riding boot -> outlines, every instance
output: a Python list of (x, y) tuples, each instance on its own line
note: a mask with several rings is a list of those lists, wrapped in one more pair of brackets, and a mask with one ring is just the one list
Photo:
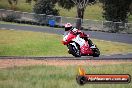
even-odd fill
[(84, 40), (89, 42), (88, 43), (88, 44), (90, 48), (95, 48), (95, 46), (91, 40), (89, 39), (91, 38), (84, 37)]
[(95, 48), (95, 46), (92, 41), (88, 38), (88, 43), (90, 47), (91, 48)]

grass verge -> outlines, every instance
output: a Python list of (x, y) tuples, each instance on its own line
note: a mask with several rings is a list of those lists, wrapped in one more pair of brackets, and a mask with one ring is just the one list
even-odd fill
[(47, 56), (51, 55), (49, 56), (54, 56), (65, 55), (66, 53), (66, 47), (61, 44), (61, 36), (55, 34), (51, 34), (40, 32), (35, 33), (37, 32), (20, 31), (6, 30), (0, 30), (0, 55), (8, 55), (25, 56), (40, 56), (42, 55)]
[[(43, 66), (34, 66), (22, 67), (8, 68), (4, 69), (0, 69), (0, 87), (3, 88), (81, 88), (79, 87), (86, 88), (130, 88), (132, 87), (132, 83), (126, 84), (87, 84), (83, 86), (78, 85), (76, 82), (76, 76), (78, 73), (78, 67), (74, 66), (61, 66), (63, 67), (57, 66), (49, 66), (45, 65)], [(131, 64), (117, 64), (119, 65), (96, 66), (92, 66), (86, 67), (88, 66), (83, 66), (83, 67), (89, 75), (90, 74), (128, 74), (132, 75), (132, 70), (131, 72), (132, 66)]]

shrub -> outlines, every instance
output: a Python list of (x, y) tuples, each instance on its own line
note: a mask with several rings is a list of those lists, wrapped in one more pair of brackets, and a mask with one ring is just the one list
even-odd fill
[(13, 22), (17, 19), (20, 19), (20, 15), (16, 15), (13, 13), (9, 13), (11, 14), (8, 14), (4, 17), (3, 18), (2, 17), (3, 21), (9, 22)]

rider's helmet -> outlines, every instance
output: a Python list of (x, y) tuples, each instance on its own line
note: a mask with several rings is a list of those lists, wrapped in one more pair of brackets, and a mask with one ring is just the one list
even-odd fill
[(65, 31), (68, 31), (72, 29), (72, 24), (70, 23), (66, 23), (65, 26)]

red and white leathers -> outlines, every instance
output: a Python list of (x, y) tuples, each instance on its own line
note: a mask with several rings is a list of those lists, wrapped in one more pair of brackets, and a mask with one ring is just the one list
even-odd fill
[(69, 31), (73, 31), (72, 32), (78, 35), (79, 33), (80, 35), (80, 37), (83, 38), (89, 38), (89, 35), (86, 34), (80, 30), (75, 28), (73, 28)]
[(75, 28), (73, 28), (71, 23), (66, 23), (65, 26), (65, 31), (72, 31), (74, 33), (72, 34), (78, 35), (79, 34), (81, 38), (82, 38), (86, 41), (88, 41), (89, 46), (92, 48), (94, 48), (94, 46), (92, 42), (89, 37), (90, 36), (86, 34), (80, 30)]
[(89, 35), (86, 34), (80, 30), (75, 28), (70, 29), (72, 30), (68, 30), (71, 31), (75, 34), (78, 35), (79, 34), (81, 38), (83, 38), (86, 42), (87, 40), (90, 47), (91, 48), (95, 48), (95, 47), (92, 41), (90, 40)]

